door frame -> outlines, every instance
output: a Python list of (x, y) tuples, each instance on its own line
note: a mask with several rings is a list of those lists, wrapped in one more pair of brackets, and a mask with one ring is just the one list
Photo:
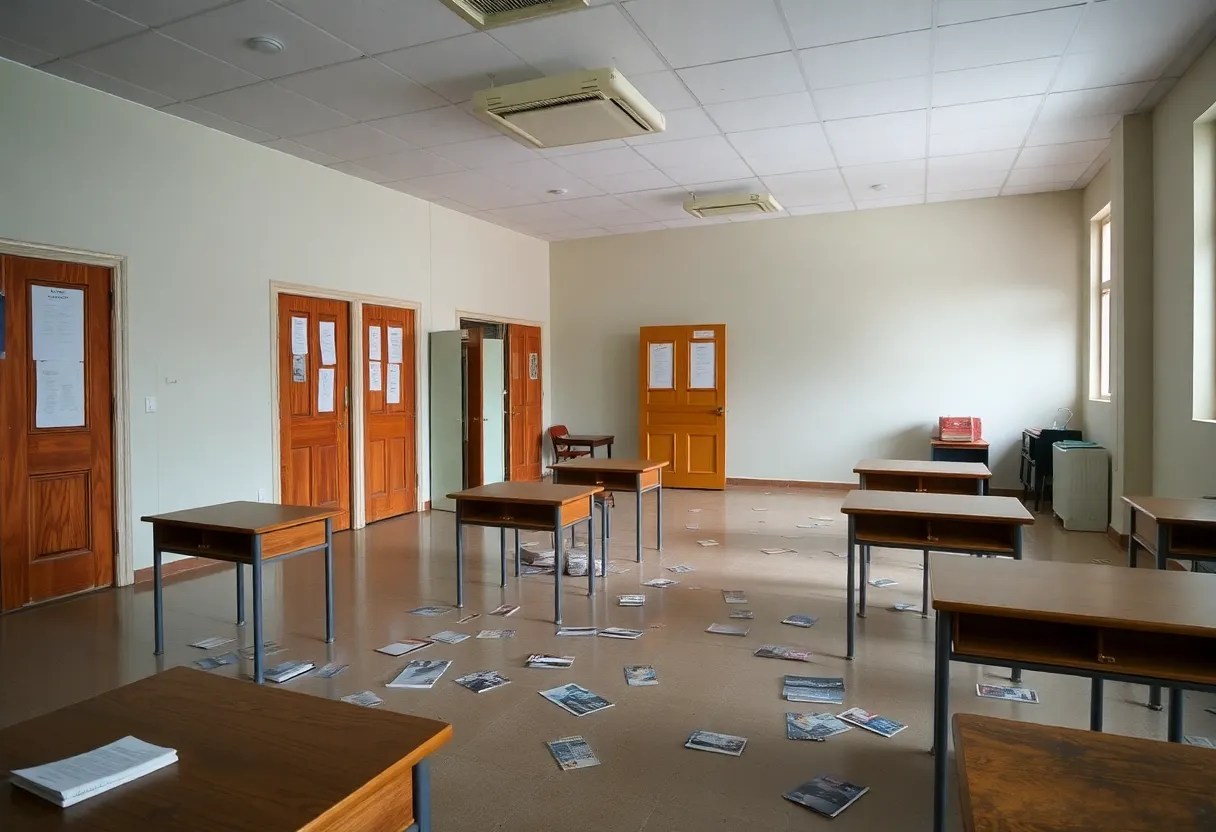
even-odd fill
[[(366, 527), (365, 460), (362, 450), (365, 441), (363, 374), (363, 303), (413, 310), (415, 315), (415, 380), (413, 393), (416, 407), (415, 446), (416, 474), (421, 485), (421, 455), (423, 431), (426, 421), (419, 412), (419, 380), (422, 376), (424, 352), (420, 345), (422, 303), (414, 301), (278, 281), (270, 281), (270, 352), (272, 360), (272, 401), (279, 402), (280, 379), (279, 374), (278, 295), (285, 294), (341, 301), (349, 303), (350, 319), (348, 353), (350, 361), (351, 413), (350, 446), (351, 529), (356, 530)], [(272, 421), (272, 471), (279, 472), (281, 464), (280, 441), (280, 416), (276, 406)], [(275, 475), (271, 488), (272, 502), (281, 501), (281, 476)], [(424, 508), (423, 489), (418, 487), (415, 513)]]
[(110, 254), (49, 244), (29, 243), (0, 237), (0, 254), (100, 266), (110, 268), (113, 299), (111, 321), (112, 425), (114, 521), (117, 542), (114, 558), (114, 587), (127, 586), (135, 583), (133, 525), (131, 511), (133, 500), (131, 476), (131, 439), (129, 399), (129, 357), (126, 340), (127, 300), (127, 258), (123, 255)]

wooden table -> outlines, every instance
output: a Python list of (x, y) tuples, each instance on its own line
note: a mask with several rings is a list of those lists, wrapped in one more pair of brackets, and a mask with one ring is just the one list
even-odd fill
[[(935, 831), (944, 830), (947, 780), (950, 662), (1017, 667), (1091, 678), (1090, 728), (1102, 730), (1102, 681), (1171, 685), (1168, 737), (1172, 743), (1182, 740), (1182, 688), (1216, 692), (1216, 576), (1168, 571), (1135, 572), (1098, 565), (1040, 561), (959, 558), (936, 554), (931, 557), (933, 606), (937, 614), (934, 716), (935, 780)], [(1151, 785), (1158, 786), (1172, 774), (1159, 770)]]
[(263, 642), (262, 575), (263, 561), (323, 550), (325, 565), (326, 644), (334, 641), (333, 607), (332, 518), (341, 514), (336, 510), (253, 502), (233, 502), (141, 518), (153, 526), (155, 655), (162, 655), (164, 650), (162, 556), (166, 552), (202, 557), (236, 564), (237, 624), (244, 625), (244, 564), (251, 565), (253, 586), (254, 650), (254, 681), (261, 685), (263, 679)]
[[(463, 585), (464, 561), (463, 527), (469, 525), (500, 528), (501, 586), (506, 586), (506, 529), (542, 531), (554, 534), (555, 572), (554, 620), (556, 624), (562, 624), (562, 601), (561, 586), (563, 570), (564, 531), (582, 522), (592, 523), (595, 495), (604, 489), (597, 486), (560, 485), (540, 482), (503, 482), (452, 493), (446, 496), (455, 501), (457, 575), (457, 607), (464, 607)], [(595, 595), (595, 534), (588, 534), (588, 595)], [(607, 565), (605, 557), (602, 561), (603, 577), (607, 581)], [(516, 550), (518, 560), (518, 534)]]
[(1212, 754), (1207, 749), (959, 713), (954, 717), (953, 728), (963, 826), (965, 831), (1014, 830), (1021, 832), (1052, 832), (1066, 828), (1071, 832), (1211, 832), (1216, 814), (1216, 793), (1212, 786)]
[[(859, 477), (860, 488), (868, 490), (957, 494), (985, 494), (992, 472), (982, 463), (887, 459), (867, 459), (859, 462), (853, 470)], [(929, 550), (923, 551), (922, 602), (921, 617), (927, 617), (929, 584), (928, 558)], [(870, 556), (870, 546), (863, 546), (863, 554), (868, 564)]]
[[(1022, 526), (1034, 524), (1033, 517), (1018, 500), (1011, 497), (857, 490), (849, 493), (840, 510), (848, 517), (847, 638), (847, 659), (854, 658), (855, 618), (855, 550), (857, 546), (939, 551), (986, 555), (1001, 555), (1022, 559)], [(869, 574), (867, 558), (862, 557), (861, 564), (860, 608), (856, 617), (865, 617)]]
[(607, 458), (612, 459), (612, 447), (615, 439), (614, 435), (566, 435), (555, 439), (555, 443), (571, 447), (588, 449), (591, 457), (595, 457), (595, 448), (600, 447), (607, 447)]
[(429, 755), (452, 738), (453, 727), (442, 722), (374, 708), (366, 708), (273, 687), (262, 687), (181, 666), (0, 731), (0, 771), (24, 768), (83, 753), (129, 735), (178, 751), (179, 762), (65, 810), (11, 785), (6, 778), (0, 785), (0, 830), (56, 830), (188, 832), (251, 832), (399, 830), (427, 832), (431, 829)]
[[(643, 495), (651, 491), (655, 492), (657, 514), (656, 529), (658, 550), (662, 551), (662, 469), (670, 464), (665, 461), (596, 459), (591, 456), (549, 466), (555, 483), (569, 485), (588, 485), (597, 486), (608, 492), (631, 492), (636, 495), (637, 561), (641, 562), (643, 558)], [(605, 550), (610, 527), (605, 523)]]
[[(977, 463), (987, 466), (989, 462), (989, 442), (982, 440), (978, 440), (966, 442), (954, 442), (937, 439), (930, 439), (930, 457), (932, 461)], [(985, 483), (985, 493), (988, 493), (988, 483)]]

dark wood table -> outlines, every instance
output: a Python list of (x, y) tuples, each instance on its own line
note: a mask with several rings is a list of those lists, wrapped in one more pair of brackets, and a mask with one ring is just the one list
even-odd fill
[(332, 538), (332, 518), (341, 514), (336, 510), (253, 502), (233, 502), (141, 518), (153, 526), (155, 655), (164, 652), (162, 556), (166, 552), (236, 563), (237, 625), (244, 625), (244, 565), (251, 565), (253, 586), (254, 650), (254, 681), (261, 685), (263, 679), (263, 626), (262, 567), (265, 560), (287, 557), (319, 550), (324, 550), (325, 570), (326, 644), (334, 641)]
[(967, 832), (1014, 830), (1021, 832), (1150, 832), (1212, 832), (1216, 815), (1216, 792), (1212, 785), (1212, 751), (1207, 749), (959, 713), (954, 717), (953, 730), (963, 828)]
[[(961, 558), (934, 553), (932, 597), (936, 616), (934, 719), (935, 777), (934, 832), (944, 831), (947, 784), (950, 662), (1017, 667), (1091, 679), (1090, 727), (1094, 732), (1102, 729), (1102, 685), (1107, 680), (1137, 684), (1164, 684), (1171, 687), (1168, 737), (1174, 744), (1182, 740), (1182, 688), (1216, 692), (1216, 576), (1156, 570), (1137, 573), (1094, 564)], [(1160, 788), (1173, 772), (1159, 769), (1148, 786)]]
[[(630, 492), (636, 494), (637, 562), (643, 561), (643, 494), (652, 491), (656, 494), (657, 519), (656, 524), (657, 548), (662, 551), (662, 469), (670, 464), (665, 461), (596, 459), (592, 456), (552, 465), (554, 483), (568, 485), (593, 485), (610, 492)], [(605, 521), (605, 558), (611, 526)], [(605, 518), (609, 515), (605, 508)]]
[(60, 808), (4, 781), (0, 785), (0, 830), (88, 830), (92, 832), (216, 832), (362, 832), (366, 830), (431, 831), (429, 756), (452, 738), (453, 728), (445, 723), (376, 708), (368, 708), (177, 667), (67, 707), (0, 730), (0, 772), (39, 765), (89, 751), (129, 735), (179, 752), (177, 763), (68, 808)]
[[(583, 522), (591, 523), (594, 510), (594, 496), (604, 490), (597, 486), (560, 485), (540, 482), (502, 482), (447, 494), (455, 502), (457, 576), (457, 607), (464, 607), (463, 581), (464, 557), (463, 529), (466, 524), (500, 528), (501, 586), (506, 586), (506, 529), (552, 532), (554, 536), (555, 578), (554, 616), (556, 625), (562, 623), (562, 587), (564, 532)], [(593, 531), (588, 537), (588, 595), (595, 595), (595, 536)], [(602, 561), (603, 577), (607, 581), (607, 565), (605, 557)], [(519, 549), (517, 533), (516, 538), (517, 562)]]
[(591, 457), (595, 457), (595, 448), (600, 447), (606, 447), (608, 459), (612, 459), (612, 447), (615, 439), (614, 435), (571, 435), (556, 438), (555, 443), (574, 448), (588, 448)]

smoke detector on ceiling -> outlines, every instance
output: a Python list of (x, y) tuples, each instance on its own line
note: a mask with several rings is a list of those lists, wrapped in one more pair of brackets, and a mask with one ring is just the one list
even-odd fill
[(483, 29), (505, 25), (544, 16), (587, 8), (589, 0), (442, 0), (442, 2), (458, 15), (476, 28)]
[(284, 44), (276, 38), (265, 36), (255, 36), (247, 39), (245, 43), (248, 48), (256, 52), (269, 55), (281, 53), (285, 48)]

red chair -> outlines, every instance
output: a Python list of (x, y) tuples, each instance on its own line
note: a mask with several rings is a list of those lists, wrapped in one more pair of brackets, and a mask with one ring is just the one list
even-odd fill
[(563, 425), (554, 425), (549, 428), (549, 434), (554, 450), (556, 461), (561, 462), (589, 455), (589, 450), (576, 450), (561, 441), (569, 432), (567, 427)]

